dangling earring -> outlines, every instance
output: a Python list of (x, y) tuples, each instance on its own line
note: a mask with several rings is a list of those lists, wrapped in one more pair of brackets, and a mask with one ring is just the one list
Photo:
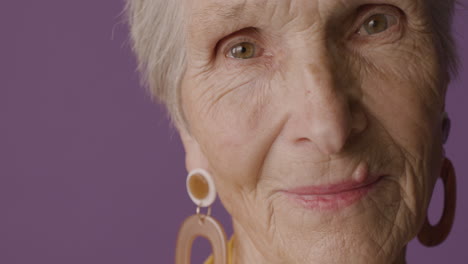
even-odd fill
[[(186, 184), (188, 194), (197, 207), (196, 214), (188, 217), (183, 223), (179, 230), (176, 248), (176, 264), (189, 264), (190, 262), (192, 245), (195, 238), (200, 236), (208, 239), (212, 247), (214, 260), (214, 264), (227, 264), (227, 248), (226, 235), (224, 229), (218, 221), (210, 216), (211, 212), (211, 206), (216, 198), (216, 192), (213, 180), (210, 174), (206, 171), (202, 169), (195, 169), (188, 174)], [(201, 213), (201, 207), (208, 207), (206, 215)]]
[[(449, 159), (445, 158), (442, 167), (440, 176), (444, 186), (444, 208), (442, 217), (437, 225), (433, 226), (429, 223), (427, 215), (423, 226), (418, 235), (419, 241), (424, 245), (430, 247), (435, 246), (443, 242), (447, 237), (451, 230), (453, 224), (456, 205), (456, 177), (454, 167)], [(451, 122), (446, 112), (444, 111), (442, 123), (442, 141), (444, 145), (447, 141), (450, 133)]]
[(453, 224), (455, 212), (456, 204), (456, 180), (455, 171), (453, 166), (449, 159), (445, 158), (443, 164), (441, 178), (443, 182), (444, 186), (444, 208), (442, 217), (437, 225), (433, 226), (429, 223), (427, 215), (424, 223), (422, 228), (418, 235), (418, 238), (421, 243), (426, 246), (429, 247), (435, 246), (443, 242), (447, 237), (451, 230)]

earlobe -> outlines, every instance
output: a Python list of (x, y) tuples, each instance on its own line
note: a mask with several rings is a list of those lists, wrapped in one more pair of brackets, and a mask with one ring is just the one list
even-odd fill
[(210, 171), (209, 163), (198, 142), (189, 132), (184, 129), (179, 131), (180, 136), (185, 150), (186, 155), (185, 159), (185, 163), (187, 171), (191, 171), (198, 168), (202, 168), (208, 171)]

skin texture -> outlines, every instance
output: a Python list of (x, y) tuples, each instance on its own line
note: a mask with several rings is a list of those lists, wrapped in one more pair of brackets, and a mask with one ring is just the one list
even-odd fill
[[(416, 236), (422, 224), (443, 157), (441, 130), (446, 84), (439, 80), (440, 73), (422, 0), (365, 1), (361, 0), (253, 0), (237, 1), (191, 0), (185, 2), (188, 11), (187, 32), (187, 69), (181, 87), (181, 101), (187, 125), (180, 133), (185, 147), (187, 169), (204, 168), (213, 175), (219, 197), (233, 219), (235, 236), (234, 263), (403, 263), (406, 244)], [(383, 177), (359, 202), (336, 210), (306, 208), (288, 198), (284, 191), (298, 186), (324, 185), (351, 180), (355, 169), (367, 163), (369, 174)], [(397, 23), (376, 35), (366, 35), (360, 31), (362, 23), (373, 14), (385, 14), (397, 19)], [(238, 59), (227, 56), (231, 48), (241, 42), (254, 43), (258, 53), (250, 59)], [(235, 7), (230, 13), (228, 7)]]

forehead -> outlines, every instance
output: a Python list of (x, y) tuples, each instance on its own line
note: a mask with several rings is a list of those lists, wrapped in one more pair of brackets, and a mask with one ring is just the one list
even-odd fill
[(286, 19), (295, 18), (299, 16), (298, 10), (305, 9), (303, 13), (309, 13), (311, 17), (319, 7), (317, 5), (322, 2), (340, 2), (344, 0), (252, 0), (188, 0), (192, 3), (188, 10), (189, 10), (190, 21), (187, 26), (189, 34), (195, 39), (206, 38), (217, 37), (231, 33), (245, 27), (254, 27), (261, 28), (261, 23), (274, 27), (274, 23), (279, 24), (284, 24)]
[(260, 19), (269, 15), (278, 17), (286, 15), (292, 16), (296, 16), (302, 13), (307, 13), (311, 16), (315, 15), (321, 12), (325, 12), (333, 6), (346, 6), (362, 0), (231, 0), (227, 1), (213, 0), (192, 0), (191, 14), (194, 22), (234, 22), (244, 20), (249, 18)]

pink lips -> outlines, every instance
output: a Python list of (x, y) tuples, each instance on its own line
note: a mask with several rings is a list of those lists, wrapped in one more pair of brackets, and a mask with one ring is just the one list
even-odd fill
[(299, 203), (306, 208), (310, 209), (331, 210), (335, 210), (346, 207), (356, 202), (366, 195), (381, 178), (382, 177), (374, 177), (376, 178), (369, 179), (363, 182), (351, 181), (343, 182), (335, 184), (315, 186), (307, 186), (290, 189), (284, 192), (291, 199)]

